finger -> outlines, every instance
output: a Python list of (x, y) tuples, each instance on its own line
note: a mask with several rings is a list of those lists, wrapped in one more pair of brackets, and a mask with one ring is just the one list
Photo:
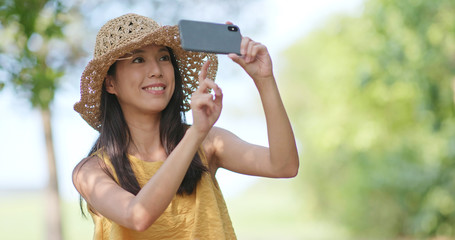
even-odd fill
[(204, 111), (209, 114), (209, 113), (213, 112), (216, 107), (215, 103), (213, 99), (213, 95), (206, 93), (208, 94), (203, 94), (199, 95), (192, 99), (191, 106), (192, 109), (196, 109)]
[(207, 92), (206, 89), (206, 87), (201, 87), (204, 83), (207, 78), (207, 71), (210, 65), (210, 61), (206, 61), (208, 62), (205, 62), (201, 69), (201, 71), (198, 77), (198, 87), (195, 92)]
[(215, 88), (213, 88), (215, 97), (214, 99), (214, 103), (219, 106), (222, 106), (222, 102), (223, 96), (222, 90), (217, 84)]
[(200, 72), (199, 77), (199, 82), (202, 82), (200, 81), (207, 78), (207, 75), (208, 69), (211, 63), (210, 60), (207, 60), (203, 65)]
[(218, 85), (212, 80), (208, 78), (207, 77), (204, 81), (204, 83), (206, 87), (211, 89), (218, 88)]
[(218, 86), (213, 82), (213, 80), (207, 78), (199, 81), (199, 86), (197, 90), (195, 91), (198, 93), (207, 93), (212, 89)]
[(225, 24), (230, 25), (235, 25), (230, 21), (226, 21)]
[(236, 54), (232, 53), (231, 53), (229, 54), (228, 55), (228, 56), (231, 60), (236, 61), (241, 57)]
[[(200, 89), (206, 89), (206, 91), (200, 91), (196, 94), (194, 94), (196, 98), (197, 97), (206, 96), (210, 96), (212, 100), (213, 100), (217, 103), (221, 103), (219, 102), (222, 101), (222, 91), (220, 87), (210, 79), (207, 79), (203, 81), (200, 87)], [(214, 94), (209, 93), (207, 89), (213, 89)]]
[(253, 51), (253, 49), (256, 44), (254, 41), (250, 41), (247, 48), (247, 52), (245, 57), (246, 59), (244, 60), (248, 63), (250, 63), (254, 60), (255, 56), (252, 55)]
[(209, 102), (212, 102), (213, 100), (213, 95), (212, 95), (208, 93), (203, 93), (205, 94), (201, 94), (193, 95), (191, 99), (191, 104), (194, 106), (201, 106)]
[(214, 95), (217, 96), (222, 96), (222, 91), (220, 87), (215, 83), (213, 83), (213, 87), (212, 88), (214, 92)]
[(241, 45), (240, 50), (242, 56), (244, 56), (247, 52), (249, 43), (251, 40), (250, 38), (246, 37), (242, 37)]
[(229, 54), (228, 57), (232, 59), (230, 60), (232, 60), (241, 66), (244, 67), (246, 63), (245, 64), (245, 59), (242, 57), (241, 57), (236, 54)]
[(253, 47), (251, 52), (251, 56), (254, 58), (256, 58), (256, 57), (260, 51), (263, 51), (261, 50), (266, 49), (265, 46), (259, 43), (256, 43)]

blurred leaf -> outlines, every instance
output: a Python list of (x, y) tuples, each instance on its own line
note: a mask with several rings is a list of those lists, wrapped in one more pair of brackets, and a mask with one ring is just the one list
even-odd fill
[(455, 128), (451, 82), (455, 74), (455, 17), (455, 1), (368, 0), (362, 14), (356, 17), (339, 16), (286, 51), (290, 62), (284, 74), (287, 107), (295, 125), (296, 135), (304, 146), (303, 184), (312, 190), (317, 199), (319, 212), (332, 221), (336, 221), (350, 230), (353, 236), (372, 238), (422, 238), (441, 235), (455, 236), (455, 209), (452, 205), (455, 194), (455, 158), (453, 143)]
[[(12, 65), (6, 62), (0, 63), (0, 68), (7, 70), (12, 77), (11, 82), (16, 86), (14, 87), (24, 93), (23, 95), (27, 96), (33, 106), (43, 109), (47, 109), (52, 101), (59, 82), (58, 79), (63, 76), (63, 72), (57, 69), (53, 69), (47, 66), (46, 61), (51, 46), (46, 46), (54, 39), (64, 37), (62, 30), (65, 23), (59, 17), (63, 10), (63, 6), (60, 1), (52, 0), (48, 1), (42, 0), (20, 1), (22, 0), (6, 0), (0, 9), (0, 18), (4, 27), (13, 26), (8, 24), (14, 23), (20, 28), (13, 31), (15, 39), (27, 39), (24, 41), (15, 41), (18, 51), (12, 55), (6, 56), (10, 59), (15, 59), (16, 63), (13, 68), (7, 67)], [(33, 34), (40, 37), (40, 45), (39, 49), (30, 50), (28, 45)], [(8, 46), (2, 46), (2, 48), (8, 49)]]

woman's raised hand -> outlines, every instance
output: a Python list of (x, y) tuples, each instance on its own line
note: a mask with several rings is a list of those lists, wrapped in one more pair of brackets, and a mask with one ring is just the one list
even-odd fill
[[(240, 48), (241, 56), (234, 54), (230, 54), (228, 55), (232, 60), (240, 65), (253, 79), (257, 83), (264, 80), (269, 79), (273, 79), (273, 70), (271, 58), (267, 49), (265, 45), (254, 41), (247, 37), (242, 37), (241, 46)], [(228, 24), (233, 24), (230, 22), (225, 22)]]
[[(219, 117), (222, 109), (222, 101), (223, 95), (221, 89), (213, 80), (207, 78), (207, 71), (210, 65), (210, 61), (204, 62), (204, 64), (199, 75), (199, 86), (197, 90), (192, 94), (191, 101), (191, 106), (193, 118), (193, 126), (200, 132), (207, 133), (212, 127)], [(212, 88), (214, 95), (208, 91)]]

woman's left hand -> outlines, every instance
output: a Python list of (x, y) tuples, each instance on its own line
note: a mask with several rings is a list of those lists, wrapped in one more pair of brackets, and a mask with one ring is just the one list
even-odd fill
[(273, 70), (271, 58), (267, 49), (265, 45), (254, 41), (247, 37), (242, 37), (241, 47), (241, 51), (242, 57), (235, 54), (230, 54), (228, 55), (232, 60), (240, 65), (253, 79), (257, 83), (264, 80), (273, 78)]

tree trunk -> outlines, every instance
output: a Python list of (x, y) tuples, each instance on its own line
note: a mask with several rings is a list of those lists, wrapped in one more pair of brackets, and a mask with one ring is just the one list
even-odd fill
[(56, 167), (56, 163), (53, 140), (52, 136), (51, 113), (49, 109), (40, 109), (42, 120), (43, 128), (45, 136), (47, 157), (48, 161), (48, 171), (49, 176), (48, 185), (46, 191), (46, 235), (46, 239), (51, 240), (61, 240), (62, 238), (61, 215), (59, 194), (57, 172)]

